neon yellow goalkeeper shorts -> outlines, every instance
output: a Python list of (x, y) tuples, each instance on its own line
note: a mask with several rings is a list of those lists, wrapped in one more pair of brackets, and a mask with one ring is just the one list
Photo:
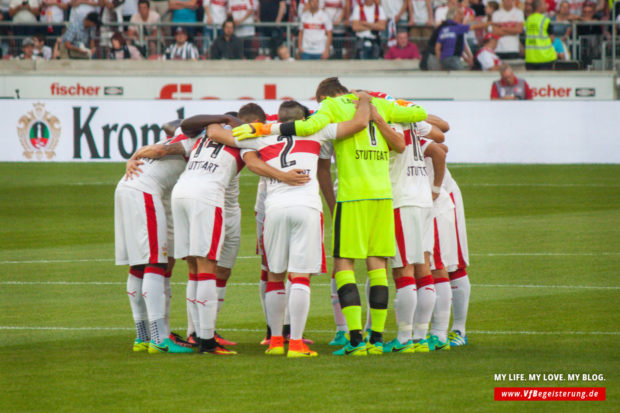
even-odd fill
[(333, 219), (333, 230), (332, 247), (333, 257), (340, 258), (364, 259), (370, 256), (385, 257), (391, 257), (395, 255), (395, 240), (394, 217), (391, 198), (380, 200), (365, 200), (341, 202), (337, 202)]

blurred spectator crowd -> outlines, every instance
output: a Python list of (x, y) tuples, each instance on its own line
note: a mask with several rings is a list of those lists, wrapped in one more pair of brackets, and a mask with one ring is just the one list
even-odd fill
[(341, 59), (419, 59), (421, 68), (427, 70), (498, 70), (507, 61), (526, 58), (527, 40), (528, 17), (540, 13), (534, 22), (544, 22), (544, 36), (548, 36), (555, 52), (556, 61), (575, 60), (570, 48), (577, 38), (583, 68), (596, 57), (596, 50), (611, 36), (612, 25), (597, 24), (596, 21), (610, 21), (620, 14), (620, 2), (607, 0), (592, 2), (580, 0), (460, 0), (0, 0), (0, 52), (4, 58), (27, 59), (159, 59), (182, 60), (215, 59), (278, 59), (282, 60)]

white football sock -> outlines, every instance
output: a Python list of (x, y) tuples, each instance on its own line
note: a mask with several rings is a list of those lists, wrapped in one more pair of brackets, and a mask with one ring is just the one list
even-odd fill
[(145, 270), (142, 287), (144, 299), (147, 309), (148, 317), (150, 321), (150, 332), (151, 340), (157, 344), (161, 344), (165, 338), (167, 338), (165, 323), (165, 307), (166, 303), (165, 292), (165, 272), (162, 268), (148, 266)]
[(289, 327), (291, 323), (290, 318), (290, 310), (288, 306), (288, 298), (290, 295), (291, 284), (290, 276), (286, 278), (285, 287), (285, 291), (287, 299), (287, 305), (285, 309), (284, 317), (284, 321), (283, 324), (285, 325), (289, 325)]
[(331, 301), (333, 310), (334, 320), (337, 327), (337, 331), (343, 331), (348, 332), (347, 326), (346, 319), (343, 315), (339, 300), (337, 289), (337, 284), (335, 278), (331, 278)]
[(187, 284), (186, 289), (186, 302), (188, 313), (188, 325), (187, 336), (189, 336), (193, 333), (198, 333), (200, 328), (199, 322), (198, 309), (195, 302), (197, 290), (197, 278), (196, 274), (191, 274)]
[(216, 280), (217, 297), (218, 297), (217, 311), (218, 315), (220, 311), (225, 299), (226, 290), (226, 286), (227, 280)]
[(428, 327), (436, 301), (436, 295), (433, 280), (431, 274), (418, 280), (417, 281), (417, 303), (414, 318), (414, 325), (413, 340), (418, 341), (426, 338)]
[(265, 297), (265, 293), (267, 285), (267, 271), (265, 270), (261, 270), (261, 276), (259, 284), (259, 291), (261, 303), (266, 322), (268, 325), (267, 310), (266, 312)]
[(150, 340), (148, 325), (148, 315), (146, 307), (146, 304), (142, 295), (142, 285), (143, 281), (141, 273), (138, 277), (138, 272), (135, 271), (136, 275), (129, 274), (127, 281), (126, 291), (128, 295), (133, 317), (136, 327), (136, 337), (142, 341), (146, 341)]
[(171, 282), (170, 278), (171, 274), (166, 272), (166, 276), (164, 280), (164, 287), (165, 301), (166, 299), (165, 306), (165, 322), (166, 334), (165, 332), (166, 337), (170, 335), (171, 331), (169, 322), (170, 316), (170, 309), (172, 294), (171, 286), (170, 282)]
[(436, 302), (431, 321), (431, 327), (430, 334), (437, 336), (441, 342), (446, 342), (449, 324), (450, 314), (450, 310), (452, 298), (450, 283), (448, 278), (444, 278), (435, 280)]
[(396, 293), (394, 301), (394, 307), (398, 331), (397, 339), (402, 344), (403, 344), (412, 339), (414, 312), (415, 311), (417, 300), (417, 296), (415, 280), (413, 277), (402, 277), (396, 280)]
[(309, 280), (304, 278), (296, 278), (292, 284), (289, 294), (289, 302), (288, 306), (290, 315), (291, 330), (290, 335), (290, 340), (298, 340), (302, 339), (310, 307), (310, 293)]
[(203, 339), (210, 339), (214, 337), (215, 324), (217, 312), (217, 296), (215, 274), (210, 274), (202, 273), (197, 275), (198, 279), (196, 293), (196, 306), (198, 310), (199, 324), (199, 337)]
[(267, 316), (271, 330), (272, 336), (282, 336), (282, 331), (284, 315), (287, 302), (285, 288), (283, 282), (268, 282), (267, 285), (265, 297), (265, 301)]
[(453, 323), (452, 330), (459, 330), (464, 337), (466, 334), (466, 323), (471, 287), (469, 277), (467, 275), (450, 281), (452, 292), (453, 302), (452, 300), (453, 312)]

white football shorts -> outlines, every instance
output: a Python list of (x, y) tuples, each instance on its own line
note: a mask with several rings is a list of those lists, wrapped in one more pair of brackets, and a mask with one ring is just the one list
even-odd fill
[(431, 270), (446, 269), (448, 272), (452, 268), (456, 269), (458, 265), (458, 251), (454, 210), (446, 210), (437, 214), (433, 221), (434, 231), (434, 246), (433, 251), (430, 257)]
[(174, 227), (175, 249), (174, 254), (175, 258), (184, 258), (188, 256), (206, 257), (207, 259), (218, 261), (221, 251), (224, 228), (222, 208), (207, 203), (201, 200), (190, 198), (176, 198), (172, 196), (172, 210), (174, 221)]
[(224, 226), (225, 230), (223, 243), (219, 260), (218, 261), (218, 266), (230, 269), (232, 269), (236, 261), (240, 247), (241, 237), (241, 208), (236, 208), (231, 211), (225, 208), (224, 213)]
[[(426, 208), (414, 206), (404, 206), (399, 208), (394, 209), (396, 244), (396, 256), (390, 258), (392, 268), (400, 268), (410, 264), (418, 263), (420, 264), (424, 263), (424, 251), (432, 252), (432, 212), (430, 207)], [(427, 240), (430, 237), (430, 242)]]

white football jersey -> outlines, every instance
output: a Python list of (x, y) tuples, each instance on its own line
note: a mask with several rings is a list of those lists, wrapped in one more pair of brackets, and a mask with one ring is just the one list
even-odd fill
[(302, 169), (311, 179), (307, 184), (300, 186), (292, 186), (271, 178), (266, 178), (266, 195), (264, 203), (266, 211), (272, 206), (307, 206), (322, 211), (322, 203), (320, 198), (318, 181), (316, 177), (317, 171), (317, 164), (322, 143), (327, 140), (336, 138), (337, 124), (330, 124), (317, 133), (304, 138), (293, 136), (283, 136), (273, 135), (252, 139), (244, 140), (236, 143), (241, 147), (258, 151), (262, 160), (274, 168), (285, 171), (293, 169)]
[(177, 142), (182, 144), (185, 149), (185, 155), (172, 155), (157, 159), (144, 158), (143, 163), (140, 167), (143, 172), (138, 176), (126, 181), (124, 176), (119, 183), (119, 185), (132, 188), (155, 195), (162, 196), (169, 194), (186, 166), (188, 157), (197, 138), (191, 139), (184, 134), (180, 134), (163, 142), (164, 145), (169, 145)]
[(426, 165), (420, 143), (420, 137), (425, 136), (429, 134), (432, 126), (426, 122), (419, 122), (415, 124), (394, 124), (390, 125), (396, 132), (404, 134), (406, 146), (404, 151), (401, 153), (392, 152), (389, 159), (390, 163), (389, 168), (393, 194), (393, 204), (394, 208), (398, 208), (406, 206), (431, 207), (433, 203)]
[[(445, 178), (445, 174), (443, 179), (439, 195), (433, 202), (432, 209), (433, 207), (433, 216), (437, 216), (441, 214), (454, 209), (455, 207), (453, 202), (449, 194), (446, 190), (444, 186)], [(431, 157), (425, 157), (426, 168), (428, 173), (428, 181), (430, 185), (433, 185), (434, 177), (434, 171)], [(421, 139), (420, 141), (421, 147), (423, 154), (432, 142), (431, 140)]]
[(173, 194), (174, 198), (190, 198), (199, 199), (218, 207), (224, 207), (226, 189), (244, 165), (238, 148), (233, 148), (213, 141), (204, 136), (197, 140), (191, 153), (186, 167), (174, 188)]

